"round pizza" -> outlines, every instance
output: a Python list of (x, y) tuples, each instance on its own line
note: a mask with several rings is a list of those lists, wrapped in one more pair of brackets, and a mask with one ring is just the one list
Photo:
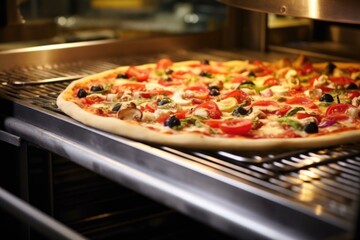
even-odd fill
[(124, 66), (88, 76), (70, 83), (57, 98), (57, 105), (65, 114), (86, 125), (125, 137), (144, 142), (184, 148), (220, 150), (257, 150), (314, 148), (355, 142), (360, 140), (360, 63), (334, 62), (313, 62), (305, 56), (301, 55), (293, 60), (283, 58), (273, 62), (256, 60), (239, 60), (215, 61), (204, 59), (176, 62), (169, 58), (161, 58), (155, 62), (142, 65)]

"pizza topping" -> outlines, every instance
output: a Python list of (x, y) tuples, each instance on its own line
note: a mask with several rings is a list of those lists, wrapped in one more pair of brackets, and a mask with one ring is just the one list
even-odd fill
[(77, 97), (82, 98), (83, 98), (87, 96), (87, 92), (82, 88), (80, 89), (79, 89), (77, 93)]
[(318, 126), (315, 122), (311, 122), (307, 124), (304, 127), (304, 131), (307, 133), (318, 133), (319, 129), (318, 130)]
[(112, 107), (111, 111), (116, 112), (118, 112), (120, 109), (122, 105), (121, 103), (117, 103)]
[(166, 98), (163, 98), (157, 102), (157, 106), (164, 106), (173, 102), (170, 98), (164, 97)]
[(237, 99), (233, 97), (228, 97), (230, 98), (226, 98), (217, 102), (216, 103), (221, 111), (226, 112), (230, 112), (235, 108), (237, 107), (238, 103)]
[(215, 102), (211, 101), (207, 101), (200, 104), (194, 109), (193, 114), (196, 115), (200, 116), (205, 118), (220, 119), (222, 115), (222, 113), (218, 106)]
[(320, 99), (319, 100), (319, 101), (324, 102), (333, 102), (334, 101), (334, 97), (333, 99), (332, 95), (325, 93), (326, 94), (322, 95)]
[(220, 89), (219, 87), (215, 85), (216, 86), (210, 86), (208, 87), (210, 92), (209, 93), (210, 96), (216, 96), (220, 95)]
[(150, 71), (146, 69), (141, 69), (134, 66), (130, 66), (127, 70), (125, 74), (126, 74), (127, 78), (133, 78), (140, 82), (143, 82), (148, 80)]
[(354, 89), (358, 89), (358, 86), (353, 82), (351, 83), (345, 88), (349, 90)]
[(177, 127), (175, 126), (180, 126), (181, 124), (180, 120), (177, 117), (173, 115), (169, 117), (165, 120), (164, 125), (165, 126), (172, 128)]
[(248, 119), (229, 119), (231, 120), (226, 120), (220, 123), (219, 126), (220, 130), (226, 134), (237, 135), (248, 135), (252, 127), (252, 121)]
[(247, 115), (252, 112), (252, 108), (246, 109), (243, 107), (240, 106), (236, 108), (232, 113), (233, 116), (243, 116)]
[(326, 67), (324, 71), (324, 74), (330, 75), (328, 74), (333, 74), (334, 70), (335, 70), (336, 66), (334, 63), (330, 62), (329, 62)]
[(132, 105), (129, 106), (129, 107), (122, 109), (117, 112), (117, 118), (121, 119), (122, 120), (130, 120), (141, 121), (142, 117), (142, 112), (138, 109)]
[(95, 86), (91, 86), (90, 91), (95, 92), (103, 91), (104, 89), (102, 86), (98, 85), (93, 85)]
[(352, 105), (356, 107), (359, 107), (360, 105), (360, 95), (358, 96), (353, 98), (352, 101)]
[(335, 63), (314, 65), (305, 57), (299, 57), (293, 64), (288, 60), (271, 63), (259, 61), (237, 61), (219, 62), (206, 60), (186, 62), (182, 64), (174, 63), (171, 59), (165, 58), (159, 59), (156, 64), (140, 66), (129, 66), (116, 70), (117, 76), (110, 75), (81, 82), (76, 82), (71, 91), (72, 100), (83, 109), (93, 114), (105, 117), (117, 118), (126, 121), (135, 121), (141, 126), (165, 134), (194, 133), (209, 136), (227, 138), (301, 138), (321, 136), (331, 132), (340, 132), (344, 129), (360, 129), (360, 110), (359, 69), (344, 69)]

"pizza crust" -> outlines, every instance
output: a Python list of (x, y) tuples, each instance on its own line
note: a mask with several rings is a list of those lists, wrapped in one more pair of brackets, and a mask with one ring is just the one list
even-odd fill
[(85, 111), (73, 102), (64, 100), (62, 92), (57, 99), (57, 105), (66, 114), (84, 124), (110, 133), (116, 134), (136, 140), (144, 142), (177, 147), (193, 149), (216, 150), (243, 150), (250, 151), (259, 150), (261, 151), (277, 149), (278, 150), (314, 148), (342, 144), (359, 140), (360, 130), (337, 133), (325, 136), (318, 136), (310, 138), (287, 138), (281, 139), (277, 138), (269, 139), (250, 139), (243, 137), (234, 137), (230, 138), (220, 137), (210, 137), (195, 133), (184, 133), (172, 134), (156, 132), (140, 125), (135, 121), (130, 122), (124, 121), (114, 118), (97, 116)]

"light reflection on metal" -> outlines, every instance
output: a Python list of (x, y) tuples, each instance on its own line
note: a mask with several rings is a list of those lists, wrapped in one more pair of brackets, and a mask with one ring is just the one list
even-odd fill
[(300, 200), (304, 202), (309, 202), (313, 200), (314, 198), (314, 188), (315, 188), (313, 184), (306, 182), (305, 182), (300, 186), (299, 199)]
[(323, 211), (323, 206), (319, 205), (316, 205), (315, 209), (314, 210), (314, 211), (317, 216), (322, 215)]
[(308, 12), (309, 10), (309, 17), (312, 18), (316, 19), (319, 18), (320, 15), (319, 2), (318, 0), (307, 0), (309, 7)]
[(285, 0), (217, 0), (230, 6), (231, 6), (259, 12), (290, 16), (307, 18), (339, 22), (360, 24), (360, 18), (359, 14), (360, 4), (360, 0), (291, 0), (293, 1)]

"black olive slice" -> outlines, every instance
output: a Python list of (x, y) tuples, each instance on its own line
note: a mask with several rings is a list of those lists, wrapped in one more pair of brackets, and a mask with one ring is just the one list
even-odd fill
[(171, 69), (166, 69), (165, 73), (168, 75), (172, 74), (174, 71)]
[(104, 90), (102, 86), (98, 85), (94, 85), (96, 86), (91, 86), (90, 90), (93, 92), (96, 92)]
[(182, 125), (181, 124), (180, 120), (175, 116), (173, 115), (169, 117), (165, 120), (164, 125), (165, 126), (172, 128), (178, 126)]
[(113, 106), (112, 111), (115, 112), (119, 111), (122, 105), (121, 103), (117, 103)]
[(160, 106), (162, 106), (172, 102), (173, 101), (169, 98), (165, 98), (161, 99), (160, 101), (158, 101), (157, 105)]
[(249, 112), (250, 114), (252, 110), (250, 109), (244, 109), (246, 108), (239, 106), (241, 107), (236, 108), (232, 113), (233, 116), (244, 116), (249, 114)]
[(220, 88), (218, 86), (214, 85), (212, 86), (210, 86), (208, 87), (210, 96), (216, 96), (220, 95)]
[(128, 79), (128, 77), (125, 73), (121, 73), (117, 75), (117, 78)]
[(315, 122), (311, 122), (307, 124), (304, 127), (304, 131), (307, 133), (318, 133), (318, 126)]
[(335, 68), (336, 68), (336, 65), (334, 63), (330, 62), (329, 62), (326, 67), (325, 70), (326, 74), (332, 74), (333, 73)]
[(211, 77), (211, 73), (203, 71), (201, 71), (199, 75), (200, 76), (205, 77), (209, 77), (207, 78)]
[(248, 74), (248, 77), (256, 77), (256, 74), (254, 72), (250, 71)]
[(332, 95), (325, 93), (327, 94), (325, 94), (322, 96), (321, 97), (319, 100), (319, 101), (324, 102), (333, 102), (334, 101), (334, 97), (333, 99)]
[(349, 90), (354, 89), (358, 89), (358, 87), (355, 83), (351, 83), (345, 88)]
[(82, 88), (78, 90), (77, 97), (82, 98), (86, 97), (87, 96), (87, 92), (83, 89)]

